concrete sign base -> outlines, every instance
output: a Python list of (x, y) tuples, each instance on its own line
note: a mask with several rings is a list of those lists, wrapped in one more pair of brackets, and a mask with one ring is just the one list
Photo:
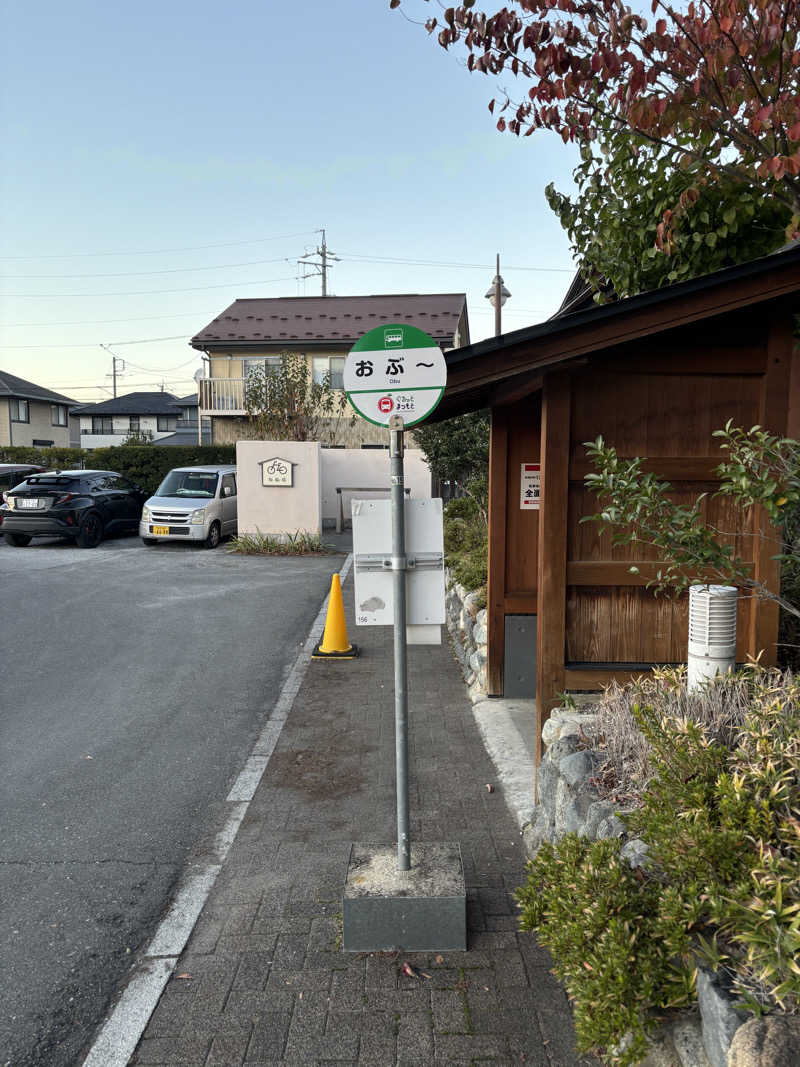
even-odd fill
[(457, 843), (411, 843), (411, 870), (398, 870), (396, 845), (356, 844), (352, 846), (343, 900), (343, 950), (356, 952), (395, 951), (466, 951), (466, 892), (460, 848)]

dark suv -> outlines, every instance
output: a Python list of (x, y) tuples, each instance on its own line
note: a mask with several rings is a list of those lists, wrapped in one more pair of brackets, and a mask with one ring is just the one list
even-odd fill
[(137, 530), (143, 502), (147, 495), (136, 485), (115, 472), (92, 470), (51, 471), (32, 475), (5, 495), (5, 502), (0, 511), (3, 517), (2, 532), (7, 543), (17, 547), (27, 546), (35, 535), (54, 535), (68, 537), (84, 548), (97, 547), (106, 532), (120, 532), (124, 530)]
[[(45, 468), (34, 464), (10, 464), (0, 463), (0, 506), (4, 502), (5, 494), (21, 482), (29, 475), (46, 470)], [(0, 527), (2, 524), (2, 515), (0, 511)]]

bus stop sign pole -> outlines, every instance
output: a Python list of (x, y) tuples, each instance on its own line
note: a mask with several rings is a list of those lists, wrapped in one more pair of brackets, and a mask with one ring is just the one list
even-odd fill
[(405, 542), (404, 463), (404, 422), (400, 415), (392, 415), (389, 420), (391, 493), (392, 539), (391, 563), (393, 574), (395, 731), (396, 767), (397, 837), (398, 870), (409, 871), (410, 865), (408, 758), (408, 702), (407, 679), (406, 606), (406, 578), (407, 562)]

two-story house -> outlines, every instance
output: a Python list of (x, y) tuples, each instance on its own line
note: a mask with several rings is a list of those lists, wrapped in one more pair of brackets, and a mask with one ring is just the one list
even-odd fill
[(133, 392), (100, 403), (83, 405), (79, 410), (81, 447), (89, 449), (119, 445), (125, 440), (135, 436), (160, 445), (193, 445), (198, 443), (197, 397), (193, 394), (180, 399), (167, 392)]
[[(314, 379), (320, 381), (329, 373), (332, 386), (341, 388), (344, 361), (353, 343), (369, 330), (384, 323), (409, 323), (427, 332), (444, 351), (470, 344), (466, 299), (464, 293), (238, 299), (190, 340), (191, 346), (204, 353), (208, 361), (208, 375), (199, 382), (199, 416), (210, 418), (212, 443), (233, 443), (248, 436), (245, 402), (247, 378), (254, 368), (278, 364), (282, 353), (302, 353), (308, 361)], [(359, 419), (342, 429), (337, 442), (351, 447), (386, 444), (386, 431)]]
[(78, 447), (78, 419), (70, 418), (70, 410), (76, 406), (76, 401), (50, 390), (0, 370), (0, 446), (65, 447)]

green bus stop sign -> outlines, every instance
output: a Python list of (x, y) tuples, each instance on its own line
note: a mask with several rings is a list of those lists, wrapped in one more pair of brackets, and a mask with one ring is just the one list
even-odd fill
[(444, 392), (447, 374), (445, 359), (438, 345), (427, 333), (409, 324), (386, 324), (370, 330), (357, 341), (346, 358), (343, 374), (344, 389), (351, 405), (360, 416), (377, 425), (388, 426), (390, 417), (398, 414), (407, 428), (420, 423), (436, 408)]

